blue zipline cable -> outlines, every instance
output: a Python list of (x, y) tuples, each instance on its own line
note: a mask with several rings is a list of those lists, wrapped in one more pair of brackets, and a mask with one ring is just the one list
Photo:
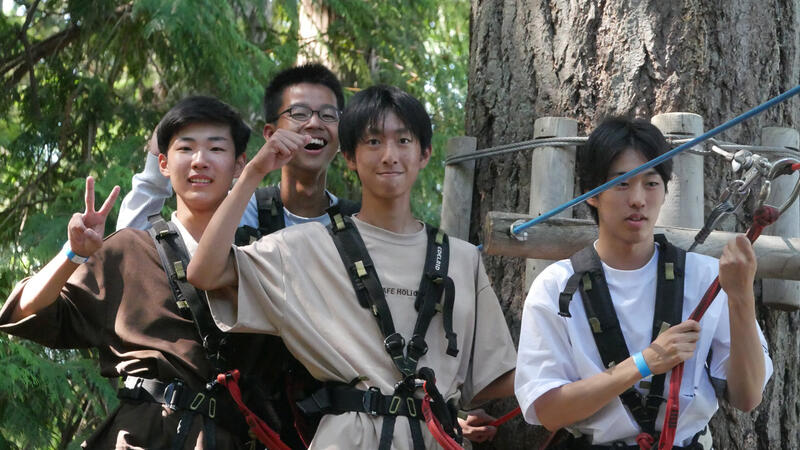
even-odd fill
[(626, 180), (675, 156), (679, 153), (696, 145), (768, 109), (777, 104), (785, 101), (800, 92), (800, 84), (792, 89), (734, 118), (699, 136), (640, 166), (605, 183), (592, 190), (545, 213), (527, 222), (521, 224), (513, 228), (512, 232), (516, 234), (590, 198)]

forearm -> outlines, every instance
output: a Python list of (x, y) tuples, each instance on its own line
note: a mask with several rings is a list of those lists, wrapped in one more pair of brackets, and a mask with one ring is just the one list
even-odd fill
[(44, 268), (28, 280), (20, 294), (20, 298), (11, 315), (11, 321), (16, 322), (38, 312), (55, 302), (70, 276), (79, 265), (68, 260), (62, 253), (55, 256)]
[(743, 411), (750, 411), (760, 404), (762, 397), (762, 390), (766, 371), (763, 352), (756, 322), (753, 295), (752, 291), (743, 294), (750, 297), (741, 301), (729, 298), (729, 305), (730, 329), (736, 331), (731, 333), (730, 355), (728, 359), (727, 374), (728, 399), (733, 406)]
[(541, 424), (551, 431), (570, 425), (587, 418), (594, 414), (642, 378), (632, 358), (629, 357), (621, 363), (603, 372), (588, 378), (576, 381), (550, 390), (534, 401), (534, 407)]
[(248, 166), (223, 202), (217, 209), (204, 232), (197, 249), (188, 266), (187, 275), (189, 282), (200, 289), (211, 290), (238, 284), (237, 276), (233, 264), (233, 257), (230, 251), (219, 250), (231, 248), (234, 241), (235, 232), (240, 219), (248, 204), (250, 197), (258, 186), (263, 176), (251, 171)]
[(514, 380), (515, 372), (514, 370), (510, 370), (496, 379), (475, 395), (470, 404), (471, 405), (478, 405), (490, 400), (515, 396), (514, 395)]

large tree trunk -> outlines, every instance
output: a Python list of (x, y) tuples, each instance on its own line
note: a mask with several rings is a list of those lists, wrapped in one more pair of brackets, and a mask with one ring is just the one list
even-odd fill
[[(665, 112), (692, 112), (703, 116), (707, 130), (800, 82), (800, 2), (793, 0), (715, 2), (698, 0), (675, 2), (644, 0), (636, 2), (569, 0), (472, 0), (469, 92), (466, 107), (466, 135), (477, 136), (479, 149), (533, 138), (533, 120), (545, 116), (566, 116), (580, 121), (583, 136), (603, 117), (612, 113), (648, 117)], [(773, 448), (799, 448), (797, 374), (799, 341), (796, 331), (800, 315), (759, 307), (759, 320), (770, 345), (775, 371), (759, 408), (750, 414), (739, 413), (724, 403), (712, 422), (716, 448), (733, 449)], [(526, 152), (477, 161), (471, 237), (476, 242), (486, 213), (491, 210), (527, 213), (530, 187), (559, 180), (530, 180), (530, 154)], [(487, 269), (505, 309), (512, 334), (518, 338), (521, 310), (524, 299), (524, 259), (486, 256)], [(761, 126), (800, 126), (800, 103), (796, 99), (776, 107), (721, 136), (725, 140), (757, 145)], [(502, 427), (493, 445), (497, 448), (536, 448), (547, 433), (517, 420)], [(729, 170), (718, 158), (705, 157), (706, 214), (720, 193)], [(512, 407), (508, 402), (493, 409), (496, 414)], [(742, 230), (743, 224), (730, 222), (728, 229)], [(585, 217), (585, 210), (577, 208), (575, 217)]]

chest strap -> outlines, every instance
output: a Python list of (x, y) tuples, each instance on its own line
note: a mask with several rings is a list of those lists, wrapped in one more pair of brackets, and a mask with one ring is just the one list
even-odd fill
[[(401, 334), (396, 331), (388, 304), (376, 270), (364, 243), (352, 219), (342, 213), (336, 204), (328, 210), (331, 222), (328, 229), (347, 271), (360, 305), (372, 312), (384, 337), (384, 347), (401, 376), (389, 401), (389, 413), (394, 405), (399, 405), (413, 400), (413, 394), (417, 387), (417, 368), (419, 360), (429, 349), (424, 337), (436, 312), (442, 312), (445, 335), (448, 342), (446, 353), (455, 358), (458, 354), (457, 336), (453, 329), (453, 315), (455, 292), (453, 281), (448, 277), (449, 245), (447, 235), (434, 227), (425, 225), (428, 238), (425, 265), (414, 305), (418, 313), (413, 332), (407, 344)], [(391, 447), (396, 415), (390, 414), (384, 416), (379, 449), (384, 450)], [(442, 405), (444, 413), (436, 416), (447, 432), (459, 440), (461, 435), (454, 414), (450, 414), (446, 407)], [(419, 420), (411, 420), (410, 425), (415, 449), (424, 448)], [(415, 409), (418, 414), (420, 410), (415, 403)], [(393, 408), (399, 411), (400, 406)]]
[[(570, 257), (574, 272), (568, 280), (564, 290), (559, 297), (559, 316), (570, 317), (569, 304), (575, 292), (580, 292), (589, 325), (604, 366), (608, 368), (620, 363), (630, 356), (617, 316), (604, 274), (601, 261), (592, 244)], [(663, 235), (655, 235), (655, 240), (659, 246), (657, 283), (651, 342), (655, 340), (661, 332), (681, 322), (682, 316), (685, 258), (686, 252), (670, 244)], [(621, 394), (620, 398), (642, 430), (655, 437), (655, 422), (660, 406), (665, 400), (663, 396), (665, 373), (652, 376), (646, 400), (633, 386)], [(641, 382), (639, 386), (646, 386), (646, 382)]]

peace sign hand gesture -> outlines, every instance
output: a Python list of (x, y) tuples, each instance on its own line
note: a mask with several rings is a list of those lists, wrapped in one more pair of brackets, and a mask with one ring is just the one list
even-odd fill
[(75, 213), (70, 220), (68, 226), (68, 235), (70, 247), (75, 254), (84, 257), (89, 257), (102, 247), (106, 219), (114, 204), (120, 192), (120, 186), (115, 186), (99, 211), (95, 211), (95, 204), (94, 179), (90, 175), (86, 179), (85, 202), (85, 213)]

